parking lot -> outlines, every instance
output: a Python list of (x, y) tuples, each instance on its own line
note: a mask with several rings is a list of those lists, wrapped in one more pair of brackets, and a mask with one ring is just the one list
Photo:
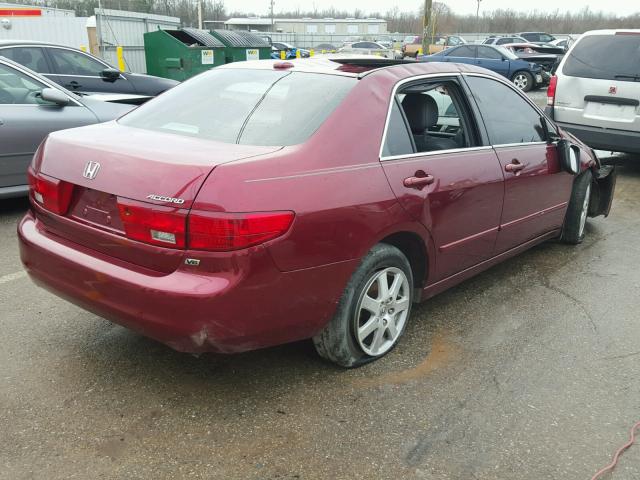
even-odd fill
[[(640, 291), (640, 274), (635, 261), (640, 251), (637, 239), (640, 234), (640, 166), (627, 157), (622, 163), (611, 217), (590, 220), (585, 242), (575, 248), (550, 241), (471, 279), (416, 308), (406, 335), (396, 349), (382, 360), (355, 370), (342, 370), (319, 360), (309, 341), (234, 356), (204, 355), (197, 357), (179, 353), (86, 312), (34, 286), (23, 273), (17, 253), (16, 223), (28, 208), (25, 199), (0, 203), (0, 319), (2, 323), (0, 393), (1, 479), (46, 478), (271, 478), (586, 479), (609, 461), (613, 451), (627, 440), (629, 427), (637, 420), (639, 403), (637, 298)], [(635, 447), (624, 456), (612, 479), (631, 479), (640, 476), (640, 458)], [(544, 90), (534, 93), (536, 101), (544, 104)]]

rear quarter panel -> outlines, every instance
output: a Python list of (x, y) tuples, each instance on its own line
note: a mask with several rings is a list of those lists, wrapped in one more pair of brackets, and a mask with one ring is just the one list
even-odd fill
[(379, 162), (379, 151), (392, 87), (401, 76), (402, 72), (382, 72), (363, 78), (343, 102), (313, 136), (304, 144), (285, 148), (278, 152), (255, 160), (235, 162), (219, 166), (206, 182), (196, 200), (193, 208), (235, 212), (285, 210), (293, 210), (296, 214), (293, 226), (286, 236), (270, 243), (270, 250), (277, 265), (283, 271), (302, 269), (360, 258), (379, 240), (396, 231), (414, 231), (428, 244), (429, 233), (413, 221), (398, 203)]

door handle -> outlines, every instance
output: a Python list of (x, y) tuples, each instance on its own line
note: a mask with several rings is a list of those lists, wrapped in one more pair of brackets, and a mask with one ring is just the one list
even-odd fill
[(427, 174), (423, 171), (419, 170), (412, 177), (404, 178), (403, 185), (408, 188), (414, 188), (420, 190), (424, 187), (431, 184), (435, 182), (435, 177)]
[(505, 165), (505, 171), (510, 173), (514, 173), (515, 175), (519, 175), (521, 171), (525, 168), (525, 165), (521, 163), (517, 159), (513, 159), (511, 163)]

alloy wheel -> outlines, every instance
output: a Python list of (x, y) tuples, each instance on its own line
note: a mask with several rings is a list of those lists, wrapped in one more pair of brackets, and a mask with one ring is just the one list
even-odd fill
[(589, 183), (587, 187), (585, 192), (585, 196), (582, 207), (580, 220), (579, 231), (579, 235), (581, 238), (584, 233), (588, 212), (589, 204), (590, 202), (591, 184)]
[(516, 75), (513, 81), (516, 87), (519, 89), (523, 90), (527, 88), (528, 84), (528, 79), (526, 75), (522, 74), (517, 74), (519, 75)]
[(355, 337), (359, 347), (369, 356), (381, 356), (392, 348), (397, 341), (403, 330), (406, 323), (410, 307), (411, 295), (408, 278), (402, 270), (394, 267), (389, 267), (374, 273), (366, 284), (356, 308), (355, 325)]

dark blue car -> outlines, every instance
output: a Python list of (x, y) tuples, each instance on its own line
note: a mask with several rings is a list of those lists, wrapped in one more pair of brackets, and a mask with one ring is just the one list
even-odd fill
[(545, 76), (541, 66), (518, 58), (513, 52), (501, 46), (485, 45), (474, 45), (468, 44), (447, 49), (432, 55), (425, 55), (418, 57), (418, 61), (433, 62), (450, 62), (471, 64), (486, 68), (502, 75), (511, 80), (520, 89), (526, 92), (545, 83)]

